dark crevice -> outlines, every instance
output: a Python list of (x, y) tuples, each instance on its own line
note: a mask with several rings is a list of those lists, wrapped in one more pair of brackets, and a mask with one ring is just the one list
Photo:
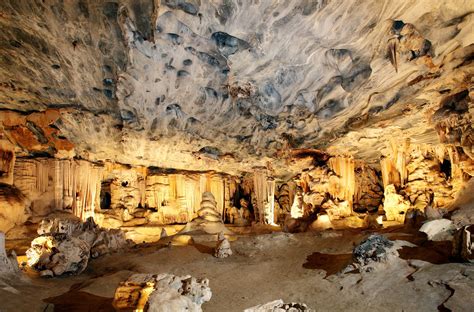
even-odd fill
[(438, 309), (438, 311), (445, 312), (451, 312), (452, 310), (444, 306), (446, 305), (444, 305), (454, 294), (455, 290), (448, 284), (443, 284), (448, 291), (450, 291), (450, 295), (437, 307)]

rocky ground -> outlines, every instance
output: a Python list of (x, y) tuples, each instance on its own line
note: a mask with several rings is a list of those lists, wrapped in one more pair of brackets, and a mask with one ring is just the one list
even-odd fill
[[(392, 257), (385, 262), (373, 264), (372, 269), (362, 268), (362, 272), (338, 273), (352, 262), (352, 249), (369, 235), (369, 231), (332, 231), (291, 234), (276, 232), (265, 234), (245, 234), (230, 243), (234, 253), (231, 257), (223, 259), (213, 258), (214, 237), (207, 235), (195, 236), (193, 245), (179, 246), (164, 244), (149, 245), (91, 260), (86, 270), (80, 276), (74, 276), (44, 279), (29, 271), (16, 277), (0, 280), (0, 311), (113, 311), (112, 300), (117, 285), (133, 273), (168, 273), (209, 279), (212, 292), (212, 299), (201, 307), (206, 311), (241, 311), (246, 308), (282, 298), (285, 302), (301, 302), (318, 311), (470, 311), (474, 305), (474, 301), (471, 295), (474, 288), (474, 267), (470, 264), (452, 263), (449, 257), (450, 242), (428, 242), (419, 232), (396, 228), (382, 230), (390, 240), (405, 240), (419, 247), (403, 247), (399, 251), (400, 257)], [(407, 244), (396, 242), (395, 246)]]

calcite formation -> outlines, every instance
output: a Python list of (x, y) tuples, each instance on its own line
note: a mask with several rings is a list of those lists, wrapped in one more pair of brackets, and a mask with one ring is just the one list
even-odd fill
[(183, 230), (180, 231), (180, 233), (185, 233), (190, 232), (201, 231), (210, 234), (220, 234), (218, 233), (233, 234), (230, 230), (226, 228), (223, 222), (222, 217), (217, 210), (216, 206), (216, 202), (212, 193), (208, 192), (204, 192), (202, 195), (201, 208), (197, 213), (198, 217), (186, 224)]
[(471, 224), (471, 226), (464, 226), (458, 229), (454, 235), (453, 242), (453, 246), (452, 253), (454, 257), (463, 261), (468, 262), (474, 263), (474, 228)]
[(19, 268), (16, 256), (16, 254), (13, 250), (12, 252), (7, 252), (5, 248), (5, 233), (1, 232), (0, 232), (0, 275), (2, 276), (6, 276), (12, 274), (18, 273), (19, 272)]
[(0, 183), (9, 184), (10, 186), (13, 182), (13, 172), (15, 160), (15, 154), (14, 145), (8, 140), (2, 137), (4, 133), (0, 132)]
[[(32, 240), (37, 225), (39, 235), (28, 250), (29, 264), (48, 276), (81, 273), (90, 259), (128, 246), (125, 236), (141, 244), (161, 241), (171, 246), (195, 243), (195, 248), (203, 252), (199, 239), (214, 240), (214, 235), (274, 231), (279, 228), (287, 232), (354, 229), (378, 230), (380, 227), (407, 225), (414, 234), (420, 227), (430, 240), (449, 240), (453, 234), (453, 256), (468, 262), (472, 257), (472, 225), (474, 222), (474, 2), (472, 0), (48, 0), (43, 1), (0, 0), (0, 229), (14, 244)], [(162, 275), (132, 278), (129, 291), (133, 308), (159, 310), (199, 309), (203, 300), (195, 298), (194, 287), (200, 284), (189, 278)], [(353, 252), (357, 267), (366, 266), (394, 253), (394, 245), (382, 237), (371, 237)], [(228, 239), (220, 237), (215, 256), (224, 257), (232, 253)], [(268, 310), (304, 310), (303, 305), (271, 303)], [(444, 243), (428, 243), (422, 249)], [(196, 290), (196, 296), (209, 299)]]
[(283, 300), (279, 299), (263, 304), (250, 308), (244, 310), (244, 312), (286, 312), (284, 311), (293, 312), (300, 312), (307, 311), (309, 312), (314, 310), (308, 308), (307, 304), (299, 303), (290, 302), (292, 303), (285, 303)]
[(129, 277), (127, 281), (120, 283), (115, 292), (113, 304), (116, 311), (147, 311), (151, 312), (184, 311), (198, 312), (202, 311), (201, 305), (211, 299), (212, 293), (207, 279), (197, 279), (188, 275), (186, 276), (177, 276), (165, 273), (156, 275), (146, 274), (135, 274)]
[(37, 158), (35, 159), (17, 159), (15, 163), (14, 176), (14, 184), (31, 203), (31, 209), (33, 214), (37, 216), (45, 216), (56, 210), (67, 210), (84, 220), (93, 215), (95, 210), (99, 205), (100, 182), (101, 180), (102, 168), (87, 161), (73, 160), (62, 160), (47, 158)]
[(223, 232), (222, 232), (218, 234), (218, 240), (217, 245), (214, 252), (214, 256), (217, 258), (226, 258), (232, 255), (232, 250), (230, 244), (228, 240), (225, 236)]
[(5, 185), (0, 185), (0, 231), (7, 232), (16, 226), (22, 225), (27, 220), (31, 213), (29, 207), (30, 204), (27, 198), (16, 188), (11, 186)]
[(120, 250), (128, 246), (128, 244), (122, 232), (118, 230), (104, 230), (97, 227), (91, 217), (85, 223), (72, 219), (46, 219), (41, 222), (38, 232), (41, 236), (34, 239), (31, 243), (31, 247), (26, 252), (28, 260), (27, 265), (39, 271), (42, 276), (58, 276), (64, 274), (79, 274), (85, 270), (90, 257), (95, 258), (104, 254)]
[(384, 193), (384, 204), (383, 208), (385, 213), (386, 219), (389, 221), (397, 221), (403, 224), (407, 212), (410, 207), (410, 204), (408, 200), (405, 200), (403, 196), (398, 194), (394, 185), (390, 184), (391, 185), (386, 186)]
[(456, 229), (452, 221), (447, 219), (438, 219), (434, 220), (428, 221), (423, 224), (419, 230), (421, 232), (426, 233), (429, 240), (436, 241), (441, 241), (446, 240), (451, 241), (453, 238), (453, 234), (455, 233)]

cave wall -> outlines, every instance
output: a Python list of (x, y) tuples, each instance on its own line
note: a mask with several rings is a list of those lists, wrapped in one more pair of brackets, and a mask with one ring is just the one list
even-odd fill
[[(385, 188), (390, 187), (413, 209), (423, 212), (429, 207), (446, 211), (453, 209), (453, 203), (474, 174), (473, 169), (474, 161), (464, 153), (464, 149), (450, 144), (430, 145), (411, 144), (407, 139), (402, 145), (391, 142), (388, 153), (381, 161), (381, 170)], [(386, 207), (386, 209), (397, 209), (394, 207)]]
[(104, 183), (110, 183), (111, 206), (106, 209), (100, 209), (95, 213), (100, 215), (99, 220), (105, 219), (106, 224), (111, 219), (115, 219), (124, 226), (151, 224), (157, 225), (164, 224), (186, 223), (197, 217), (196, 212), (199, 210), (203, 192), (211, 192), (216, 199), (218, 212), (222, 215), (233, 200), (235, 189), (235, 178), (228, 175), (209, 172), (191, 172), (172, 170), (165, 170), (158, 168), (134, 167), (115, 164), (108, 165), (103, 178)]
[(202, 192), (212, 192), (216, 200), (218, 212), (222, 215), (235, 203), (234, 197), (240, 180), (230, 175), (211, 172), (197, 172), (124, 165), (113, 163), (93, 163), (84, 160), (45, 158), (12, 158), (12, 164), (9, 168), (8, 174), (13, 176), (11, 185), (0, 184), (0, 213), (3, 217), (0, 230), (7, 232), (16, 225), (20, 225), (28, 220), (34, 223), (51, 214), (67, 212), (85, 221), (91, 215), (99, 225), (110, 228), (125, 226), (180, 224), (186, 223), (197, 217), (196, 213), (200, 207)]
[(38, 158), (32, 159), (20, 158), (16, 160), (14, 170), (14, 186), (27, 198), (31, 201), (31, 211), (34, 216), (45, 216), (57, 210), (64, 210), (69, 211), (83, 220), (90, 216), (94, 216), (94, 210), (99, 206), (100, 187), (100, 183), (102, 175), (102, 166), (95, 165), (87, 161), (77, 160), (63, 160), (48, 158)]
[(283, 194), (276, 194), (281, 207), (291, 207), (290, 214), (293, 218), (306, 218), (327, 213), (333, 225), (341, 227), (368, 227), (373, 220), (370, 216), (382, 216), (383, 220), (404, 223), (409, 211), (415, 214), (430, 218), (441, 217), (456, 208), (454, 204), (460, 192), (464, 192), (473, 174), (472, 169), (474, 162), (461, 148), (448, 144), (433, 145), (427, 144), (412, 144), (409, 139), (390, 142), (378, 166), (370, 165), (361, 160), (356, 160), (349, 156), (332, 156), (326, 161), (306, 168), (291, 181), (297, 185), (293, 192), (293, 202), (288, 204), (288, 183), (284, 183), (279, 186)]

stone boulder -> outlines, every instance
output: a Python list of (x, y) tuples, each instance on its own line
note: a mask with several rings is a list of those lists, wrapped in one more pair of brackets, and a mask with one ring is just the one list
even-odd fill
[(114, 308), (119, 311), (131, 311), (129, 310), (141, 311), (145, 310), (149, 312), (164, 312), (181, 311), (198, 312), (202, 311), (201, 305), (211, 299), (212, 295), (208, 279), (197, 279), (188, 275), (186, 276), (177, 276), (167, 273), (158, 275), (146, 274), (133, 274), (127, 281), (120, 283), (115, 293), (113, 303)]
[(64, 274), (79, 274), (84, 271), (87, 266), (90, 255), (90, 247), (85, 241), (78, 238), (60, 234), (53, 236), (41, 236), (36, 238), (32, 241), (31, 246), (26, 252), (27, 258), (28, 258), (27, 265), (41, 272), (47, 270), (48, 274), (41, 274), (44, 275), (54, 275), (56, 276)]
[(74, 219), (67, 219), (51, 218), (42, 220), (38, 229), (39, 236), (32, 241), (31, 246), (26, 253), (28, 259), (27, 264), (31, 267), (39, 271), (41, 276), (56, 276), (64, 274), (80, 274), (86, 267), (90, 257), (95, 258), (108, 253), (117, 251), (126, 247), (129, 245), (129, 241), (127, 241), (123, 232), (119, 230), (108, 230), (100, 228), (96, 225), (92, 217), (89, 217), (84, 224)]
[(419, 230), (419, 231), (427, 234), (429, 240), (436, 241), (444, 241), (448, 240), (449, 241), (453, 239), (453, 235), (456, 229), (452, 221), (447, 219), (438, 219), (425, 222)]
[(390, 253), (389, 249), (395, 245), (384, 236), (377, 234), (372, 234), (365, 240), (360, 243), (353, 251), (353, 259), (356, 265), (361, 266), (365, 266), (370, 264), (374, 262), (381, 262), (385, 261)]

